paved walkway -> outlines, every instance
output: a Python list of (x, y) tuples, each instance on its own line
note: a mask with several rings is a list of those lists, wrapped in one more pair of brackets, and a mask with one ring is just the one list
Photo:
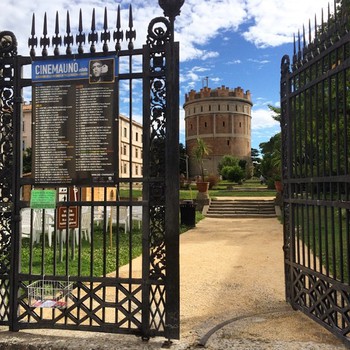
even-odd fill
[[(217, 219), (205, 218), (196, 227), (181, 235), (181, 313), (181, 340), (173, 342), (172, 349), (178, 350), (193, 349), (204, 347), (210, 350), (249, 349), (259, 350), (264, 349), (298, 350), (305, 349), (333, 350), (346, 348), (337, 338), (300, 312), (293, 311), (284, 300), (284, 286), (282, 240), (282, 226), (277, 219)], [(47, 330), (23, 331), (12, 333), (3, 327), (0, 331), (0, 349), (82, 349), (87, 350), (112, 349), (161, 349), (164, 338), (155, 338), (146, 343), (135, 337), (109, 334)]]

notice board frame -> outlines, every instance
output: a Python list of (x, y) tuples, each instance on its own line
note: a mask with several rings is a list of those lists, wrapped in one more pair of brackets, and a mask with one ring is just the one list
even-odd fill
[[(32, 64), (33, 125), (32, 140), (33, 149), (32, 174), (35, 185), (40, 186), (74, 185), (78, 186), (89, 185), (115, 185), (118, 174), (118, 147), (119, 83), (118, 79), (119, 65), (119, 58), (116, 53), (102, 54), (90, 54), (75, 56), (57, 56), (36, 57)], [(104, 81), (93, 81), (91, 72), (92, 62), (102, 61), (112, 74), (107, 74), (104, 67)]]

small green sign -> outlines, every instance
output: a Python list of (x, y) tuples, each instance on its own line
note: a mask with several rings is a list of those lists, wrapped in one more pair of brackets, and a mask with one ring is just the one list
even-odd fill
[(30, 207), (33, 209), (55, 209), (56, 207), (56, 190), (38, 190), (32, 189), (31, 192)]

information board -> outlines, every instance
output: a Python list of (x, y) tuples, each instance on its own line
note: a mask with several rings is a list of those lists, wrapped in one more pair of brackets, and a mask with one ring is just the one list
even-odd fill
[(116, 166), (116, 154), (118, 140), (117, 123), (118, 108), (117, 85), (118, 62), (115, 56), (108, 57), (49, 59), (34, 61), (32, 65), (33, 97), (33, 175), (35, 184), (85, 184), (104, 183), (111, 184), (115, 182)]
[(56, 190), (37, 190), (33, 189), (31, 191), (30, 204), (30, 208), (33, 209), (55, 209), (56, 207)]

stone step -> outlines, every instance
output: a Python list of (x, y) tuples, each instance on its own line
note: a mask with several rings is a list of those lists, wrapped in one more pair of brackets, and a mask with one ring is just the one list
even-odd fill
[(272, 200), (246, 200), (242, 199), (234, 200), (228, 200), (212, 200), (209, 205), (206, 215), (208, 217), (225, 217), (229, 218), (234, 217), (276, 217), (274, 201)]

